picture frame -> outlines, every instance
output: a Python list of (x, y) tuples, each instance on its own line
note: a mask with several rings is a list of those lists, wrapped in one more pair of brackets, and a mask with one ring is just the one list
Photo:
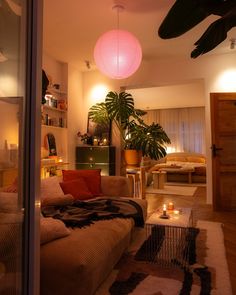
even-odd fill
[(89, 133), (92, 138), (92, 141), (93, 145), (107, 145), (109, 146), (111, 142), (111, 120), (107, 125), (103, 124), (99, 124), (94, 122), (88, 117), (87, 132), (88, 133)]

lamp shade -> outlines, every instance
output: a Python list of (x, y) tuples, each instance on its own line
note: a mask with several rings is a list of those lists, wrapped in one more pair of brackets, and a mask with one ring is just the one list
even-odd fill
[(99, 70), (106, 75), (114, 79), (122, 79), (126, 78), (130, 76), (137, 70), (140, 65), (142, 58), (142, 50), (138, 39), (129, 32), (124, 30), (112, 30), (103, 34), (98, 40), (95, 46), (94, 51), (94, 56), (95, 62)]

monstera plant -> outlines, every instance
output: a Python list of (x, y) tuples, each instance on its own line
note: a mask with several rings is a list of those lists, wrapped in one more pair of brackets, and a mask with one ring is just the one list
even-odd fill
[(158, 159), (166, 155), (166, 151), (165, 144), (171, 143), (170, 140), (165, 132), (159, 124), (146, 125), (142, 118), (146, 113), (145, 111), (134, 108), (134, 100), (131, 94), (124, 92), (119, 93), (113, 92), (109, 92), (106, 97), (104, 102), (96, 104), (89, 109), (89, 118), (96, 123), (105, 124), (110, 120), (116, 125), (120, 133), (122, 149), (125, 150), (130, 150), (139, 151), (140, 154), (144, 156), (148, 156), (152, 159)]
[(214, 15), (218, 17), (215, 21), (213, 21), (207, 29), (195, 43), (196, 48), (191, 52), (191, 57), (195, 58), (212, 50), (227, 38), (227, 34), (232, 28), (236, 26), (236, 0), (176, 0), (165, 17), (158, 30), (158, 33), (161, 38), (166, 39), (175, 38), (180, 36), (190, 30), (211, 15)]

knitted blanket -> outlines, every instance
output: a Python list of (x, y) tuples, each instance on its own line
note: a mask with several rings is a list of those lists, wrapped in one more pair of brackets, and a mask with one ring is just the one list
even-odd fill
[(64, 222), (66, 226), (74, 228), (75, 227), (81, 228), (92, 224), (96, 221), (103, 220), (108, 220), (116, 218), (134, 218), (135, 226), (142, 227), (144, 226), (144, 221), (142, 209), (139, 204), (134, 201), (129, 199), (113, 198), (112, 199), (106, 198), (99, 199), (93, 200), (87, 202), (76, 200), (72, 205), (56, 206), (47, 206), (42, 208), (42, 213), (44, 217), (52, 217), (60, 220)]

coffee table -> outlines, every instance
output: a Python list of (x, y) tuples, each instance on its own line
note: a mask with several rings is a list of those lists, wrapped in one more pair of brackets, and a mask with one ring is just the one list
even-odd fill
[(164, 167), (160, 168), (160, 171), (165, 171), (167, 173), (185, 174), (189, 175), (188, 176), (188, 183), (191, 184), (192, 182), (192, 173), (196, 170), (192, 167), (176, 167), (172, 166), (174, 167)]
[(164, 219), (160, 218), (162, 211), (158, 210), (149, 217), (146, 222), (146, 234), (149, 241), (147, 244), (148, 249), (147, 250), (148, 255), (147, 260), (151, 262), (156, 263), (162, 266), (171, 267), (175, 266), (179, 267), (188, 267), (189, 248), (191, 237), (191, 232), (190, 228), (193, 226), (192, 213), (192, 208), (182, 208), (180, 214), (171, 213), (175, 211), (168, 211), (167, 214), (171, 217), (168, 219)]

